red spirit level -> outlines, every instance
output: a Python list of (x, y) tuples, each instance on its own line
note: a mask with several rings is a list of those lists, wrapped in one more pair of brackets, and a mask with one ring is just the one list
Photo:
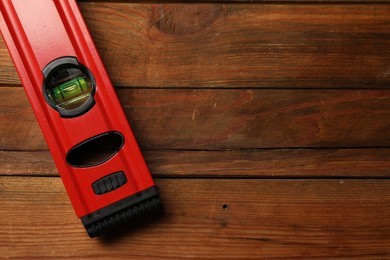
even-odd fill
[(122, 223), (161, 210), (161, 204), (153, 181), (96, 49), (79, 10), (75, 0), (0, 0), (0, 28), (23, 85), (77, 215), (81, 220), (90, 237), (97, 236)]

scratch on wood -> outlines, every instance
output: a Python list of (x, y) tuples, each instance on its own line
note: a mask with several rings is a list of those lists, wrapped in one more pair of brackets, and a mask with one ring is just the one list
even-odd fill
[(192, 117), (193, 127), (197, 126), (196, 125), (196, 116), (200, 114), (199, 110), (198, 110), (195, 108), (193, 112)]
[(322, 137), (323, 133), (326, 129), (326, 124), (328, 117), (329, 119), (329, 114), (325, 100), (320, 100), (320, 114), (318, 122), (317, 131), (317, 135), (320, 139)]
[(244, 101), (244, 104), (248, 102), (251, 102), (253, 99), (253, 92), (250, 90), (246, 90), (246, 93), (249, 98), (250, 99), (248, 99)]
[(383, 76), (387, 77), (390, 76), (390, 67), (388, 68), (383, 72)]

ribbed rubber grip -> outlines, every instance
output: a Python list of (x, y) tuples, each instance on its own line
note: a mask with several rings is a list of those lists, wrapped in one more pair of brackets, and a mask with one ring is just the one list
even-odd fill
[(163, 210), (162, 204), (160, 199), (157, 195), (156, 197), (149, 198), (137, 204), (128, 207), (107, 217), (93, 223), (89, 225), (85, 226), (88, 234), (91, 238), (99, 236), (103, 234), (116, 227), (127, 224), (131, 222), (142, 218), (145, 216), (150, 216), (154, 214), (160, 214)]

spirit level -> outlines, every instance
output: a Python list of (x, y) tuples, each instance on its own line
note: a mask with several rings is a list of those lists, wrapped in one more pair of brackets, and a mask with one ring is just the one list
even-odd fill
[(109, 79), (79, 10), (75, 0), (0, 0), (0, 29), (40, 126), (76, 213), (81, 220), (91, 238), (108, 231), (113, 227), (142, 215), (160, 211), (161, 205), (156, 188)]

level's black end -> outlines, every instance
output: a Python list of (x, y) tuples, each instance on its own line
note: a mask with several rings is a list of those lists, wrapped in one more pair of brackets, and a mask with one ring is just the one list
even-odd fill
[(82, 223), (86, 229), (88, 234), (91, 238), (103, 235), (111, 230), (115, 229), (121, 225), (125, 225), (131, 222), (139, 220), (144, 218), (161, 214), (163, 211), (163, 207), (157, 191), (155, 187), (152, 187), (126, 198), (109, 205), (99, 210), (89, 214), (81, 218)]

